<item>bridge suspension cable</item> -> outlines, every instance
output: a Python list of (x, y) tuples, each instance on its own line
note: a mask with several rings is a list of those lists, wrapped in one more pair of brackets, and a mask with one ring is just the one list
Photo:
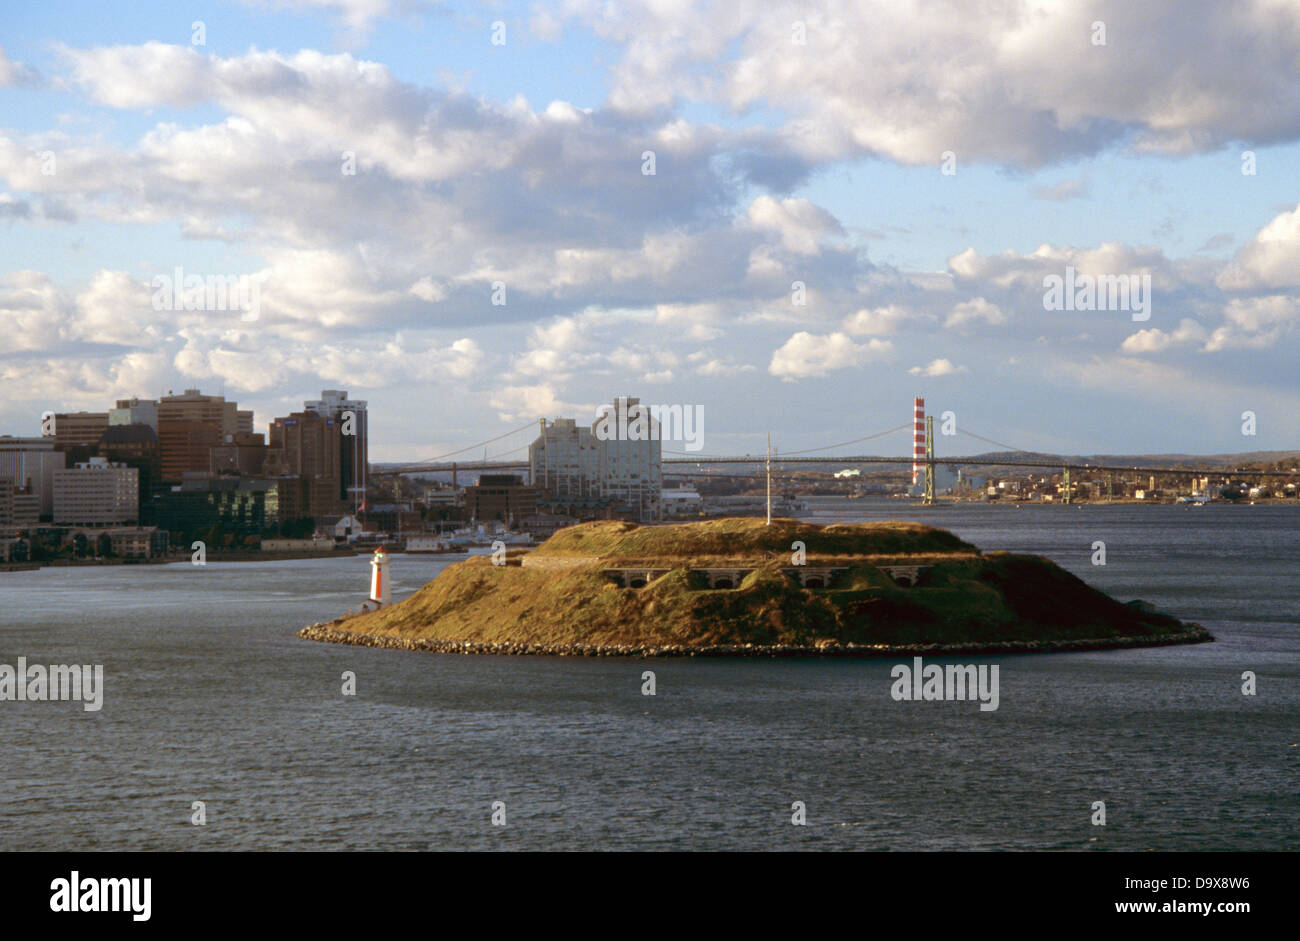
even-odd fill
[[(780, 452), (781, 457), (785, 457), (835, 449), (836, 448), (858, 443), (910, 428), (910, 422), (905, 424), (874, 434), (835, 444), (794, 451)], [(691, 452), (664, 449), (662, 453), (689, 456), (695, 453)], [(774, 450), (774, 456), (778, 453)]]
[(958, 432), (976, 438), (987, 443), (993, 444), (1003, 448), (1009, 451), (1025, 453), (1031, 453), (1024, 450), (983, 436), (964, 428)]
[[(534, 428), (537, 424), (535, 419), (526, 424), (510, 431), (489, 439), (484, 440), (463, 448), (421, 461), (404, 464), (392, 469), (392, 472), (400, 473), (410, 469), (419, 469), (425, 466), (468, 451), (474, 450), (530, 428)], [(520, 450), (522, 447), (513, 450)]]
[(797, 455), (829, 450), (848, 445), (862, 442), (907, 429), (911, 427), (910, 423), (904, 424), (881, 432), (844, 442), (820, 447), (793, 451), (782, 452), (782, 456), (786, 457)]

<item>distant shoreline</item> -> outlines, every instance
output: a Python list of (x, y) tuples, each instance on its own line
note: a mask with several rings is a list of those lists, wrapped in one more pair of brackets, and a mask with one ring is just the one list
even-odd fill
[[(190, 563), (192, 556), (187, 552), (173, 556), (148, 558), (67, 559), (0, 563), (0, 572), (13, 571), (28, 571), (43, 568), (85, 568), (143, 565), (160, 565)], [(324, 558), (355, 557), (369, 554), (370, 550), (332, 550), (327, 552), (243, 552), (230, 554), (210, 553), (207, 559), (208, 563), (221, 562), (244, 562), (285, 561)]]
[(296, 636), (305, 640), (368, 647), (448, 654), (526, 656), (659, 658), (678, 657), (815, 657), (878, 658), (912, 656), (971, 656), (1088, 651), (1167, 646), (1215, 641), (1208, 629), (1196, 624), (1189, 625), (1189, 630), (1159, 635), (1102, 638), (907, 645), (871, 645), (830, 643), (814, 646), (770, 645), (724, 645), (695, 647), (686, 645), (649, 646), (450, 641), (355, 633), (337, 630), (323, 622), (300, 629)]

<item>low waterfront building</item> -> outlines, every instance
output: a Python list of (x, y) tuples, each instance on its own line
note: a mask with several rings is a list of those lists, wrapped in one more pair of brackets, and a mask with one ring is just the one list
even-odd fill
[[(282, 522), (280, 481), (233, 478), (186, 481), (157, 496), (152, 508), (152, 521), (173, 533), (183, 533), (196, 538), (214, 528), (234, 537), (260, 536), (264, 529), (278, 527)], [(297, 481), (289, 481), (295, 489)]]
[(701, 496), (694, 487), (679, 487), (662, 489), (661, 496), (664, 515), (670, 517), (699, 514), (703, 507), (703, 501)]
[(261, 552), (299, 552), (303, 551), (320, 552), (332, 552), (335, 544), (332, 539), (311, 537), (306, 539), (278, 538), (262, 538), (261, 543)]
[(544, 541), (561, 529), (578, 524), (579, 520), (575, 517), (566, 515), (539, 512), (533, 515), (524, 517), (518, 521), (519, 529), (530, 534), (539, 542)]
[[(109, 554), (122, 558), (138, 558), (143, 559), (163, 557), (168, 553), (170, 545), (169, 535), (166, 531), (151, 527), (114, 527), (70, 530), (65, 537), (67, 542), (75, 542), (78, 536), (83, 537), (96, 554)], [(107, 553), (101, 551), (107, 547)]]
[(451, 551), (451, 545), (448, 539), (434, 534), (407, 535), (405, 543), (405, 551), (409, 553), (434, 553)]
[(465, 502), (472, 519), (482, 522), (499, 521), (506, 523), (516, 522), (537, 512), (537, 489), (523, 484), (519, 475), (482, 475), (476, 485), (465, 488)]

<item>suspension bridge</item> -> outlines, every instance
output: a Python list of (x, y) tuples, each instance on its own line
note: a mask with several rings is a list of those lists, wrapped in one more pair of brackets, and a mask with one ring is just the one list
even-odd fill
[[(1046, 471), (1063, 474), (1065, 502), (1070, 502), (1072, 473), (1135, 474), (1198, 477), (1237, 474), (1253, 478), (1284, 478), (1297, 476), (1295, 471), (1265, 471), (1216, 466), (1118, 464), (1067, 458), (1051, 459), (1039, 452), (1009, 445), (967, 429), (956, 428), (941, 438), (973, 439), (1002, 448), (1002, 452), (949, 457), (937, 455), (932, 416), (926, 417), (922, 427), (918, 401), (917, 421), (850, 440), (796, 451), (714, 455), (697, 455), (682, 451), (662, 449), (663, 476), (690, 476), (685, 469), (692, 467), (702, 469), (722, 465), (762, 465), (769, 477), (790, 478), (792, 473), (772, 473), (771, 465), (836, 465), (844, 469), (873, 466), (882, 470), (894, 465), (910, 466), (913, 483), (924, 483), (923, 500), (933, 503), (935, 465), (950, 467), (1004, 467)], [(504, 472), (530, 469), (526, 451), (533, 440), (488, 458), (487, 447), (527, 431), (537, 432), (538, 421), (531, 422), (492, 438), (421, 461), (386, 467), (371, 476), (402, 475), (441, 472), (456, 475), (460, 472)], [(879, 454), (832, 454), (828, 452), (911, 430), (914, 453), (907, 456)], [(483, 449), (482, 459), (458, 457)], [(752, 477), (764, 472), (724, 475)], [(683, 468), (673, 474), (669, 468)]]

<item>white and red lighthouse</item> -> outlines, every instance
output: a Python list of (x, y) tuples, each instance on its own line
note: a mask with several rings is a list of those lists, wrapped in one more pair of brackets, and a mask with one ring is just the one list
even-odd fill
[(926, 446), (925, 407), (923, 397), (915, 397), (914, 402), (913, 453), (912, 482), (913, 486), (917, 485), (925, 470)]
[(382, 547), (378, 547), (371, 560), (372, 572), (370, 600), (376, 602), (380, 608), (388, 605), (390, 600), (390, 580), (388, 570), (389, 558)]

